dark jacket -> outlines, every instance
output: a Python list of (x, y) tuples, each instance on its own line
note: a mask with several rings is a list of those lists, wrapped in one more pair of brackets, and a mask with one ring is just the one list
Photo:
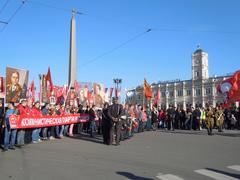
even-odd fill
[(119, 104), (111, 104), (113, 105), (109, 106), (108, 113), (108, 115), (113, 122), (118, 122), (123, 112), (123, 106)]
[(154, 109), (152, 112), (151, 110), (151, 119), (153, 123), (159, 122), (158, 121), (158, 116), (156, 111), (155, 113)]
[(103, 109), (102, 114), (102, 125), (105, 126), (111, 126), (112, 125), (112, 121), (108, 114), (108, 109)]
[(94, 121), (96, 117), (95, 111), (91, 108), (90, 107), (89, 114), (89, 119), (90, 121)]

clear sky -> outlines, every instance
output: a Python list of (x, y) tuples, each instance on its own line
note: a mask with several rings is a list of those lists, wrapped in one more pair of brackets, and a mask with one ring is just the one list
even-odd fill
[[(186, 79), (191, 79), (191, 55), (200, 43), (202, 49), (209, 53), (209, 67), (210, 75), (222, 75), (233, 72), (240, 68), (239, 54), (240, 50), (240, 0), (114, 0), (89, 0), (85, 1), (75, 0), (28, 0), (12, 20), (0, 34), (0, 75), (5, 75), (6, 66), (30, 70), (30, 82), (33, 78), (37, 84), (39, 73), (46, 73), (49, 65), (51, 68), (54, 84), (61, 85), (67, 83), (68, 75), (69, 45), (71, 12), (64, 9), (75, 8), (86, 15), (77, 15), (77, 79), (82, 82), (91, 81), (104, 83), (108, 87), (113, 86), (113, 78), (123, 78), (122, 88), (131, 88), (143, 83), (144, 76), (151, 83), (161, 80)], [(10, 0), (6, 7), (0, 13), (0, 21), (7, 21), (22, 2), (18, 0)], [(152, 31), (139, 36), (115, 51), (106, 54), (92, 63), (87, 62), (105, 53), (147, 30), (152, 27)], [(0, 10), (5, 4), (8, 0), (0, 0)], [(44, 6), (40, 3), (46, 4), (55, 8)], [(0, 32), (4, 25), (0, 24)]]

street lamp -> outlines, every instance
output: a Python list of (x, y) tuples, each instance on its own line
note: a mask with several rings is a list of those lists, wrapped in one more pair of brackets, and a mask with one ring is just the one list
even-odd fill
[[(122, 88), (118, 86), (121, 85), (122, 81), (122, 79), (116, 78), (114, 79), (113, 79), (115, 86), (115, 88), (116, 92), (118, 92), (120, 88), (121, 89)], [(114, 95), (116, 96), (114, 97), (118, 97), (117, 93)]]

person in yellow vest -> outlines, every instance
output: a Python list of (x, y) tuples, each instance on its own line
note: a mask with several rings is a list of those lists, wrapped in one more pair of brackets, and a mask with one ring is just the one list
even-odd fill
[(201, 111), (200, 124), (200, 130), (205, 127), (206, 127), (206, 112), (203, 106), (200, 111)]
[(212, 131), (214, 124), (214, 114), (213, 110), (211, 106), (210, 105), (207, 109), (206, 114), (206, 125), (208, 133), (208, 135), (213, 135)]
[(216, 124), (218, 128), (218, 132), (223, 132), (224, 117), (224, 112), (221, 106), (218, 106), (216, 112), (215, 116), (216, 118)]

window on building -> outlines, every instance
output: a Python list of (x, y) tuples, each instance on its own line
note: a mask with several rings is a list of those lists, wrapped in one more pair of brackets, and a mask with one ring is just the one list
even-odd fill
[(196, 96), (200, 96), (201, 94), (201, 89), (196, 89), (195, 92)]
[(212, 88), (209, 87), (205, 88), (205, 93), (206, 95), (210, 95), (211, 93), (211, 89)]
[(170, 97), (173, 97), (174, 96), (174, 92), (172, 91), (169, 92)]
[(141, 99), (141, 95), (138, 95), (138, 99), (140, 100)]
[(187, 96), (191, 96), (191, 90), (190, 89), (186, 91)]
[(195, 74), (196, 77), (200, 77), (200, 72), (198, 71), (196, 71)]
[(182, 90), (178, 90), (177, 92), (177, 96), (183, 96), (183, 91)]
[(161, 95), (162, 97), (166, 97), (166, 93), (165, 92), (161, 92)]

